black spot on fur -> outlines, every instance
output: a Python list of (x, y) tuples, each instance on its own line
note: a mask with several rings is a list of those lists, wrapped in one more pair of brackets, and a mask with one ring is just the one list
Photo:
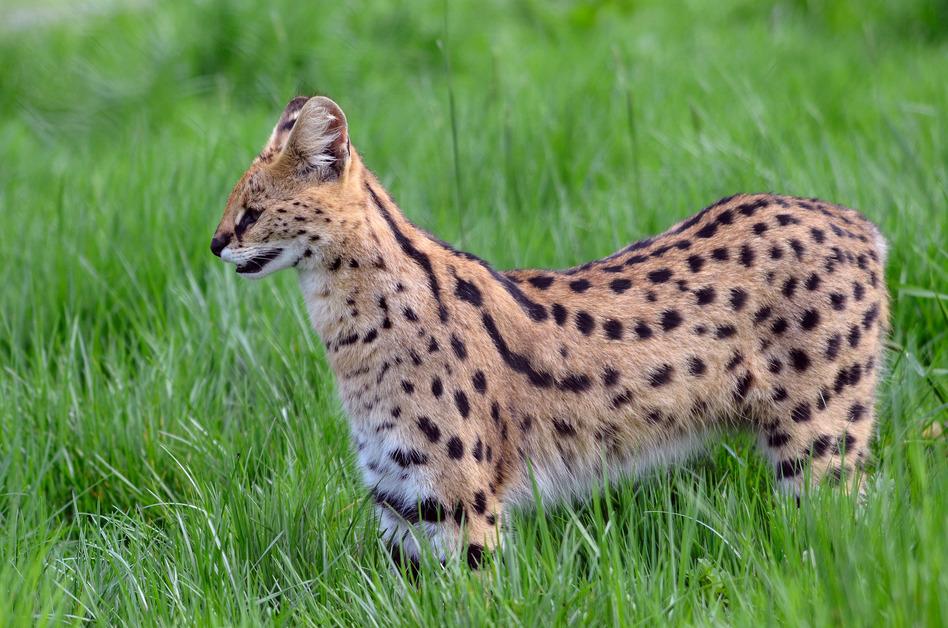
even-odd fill
[(744, 358), (742, 352), (736, 351), (732, 356), (726, 365), (726, 370), (731, 371), (735, 369), (738, 365), (742, 363)]
[(782, 288), (782, 293), (787, 299), (792, 298), (796, 290), (798, 284), (798, 280), (794, 277), (789, 277), (785, 282)]
[(610, 387), (614, 386), (618, 381), (620, 376), (620, 372), (610, 367), (607, 367), (603, 373), (602, 379), (604, 387)]
[(485, 394), (487, 387), (487, 382), (486, 377), (483, 371), (477, 370), (472, 377), (472, 383), (475, 391), (481, 394)]
[(861, 421), (864, 417), (866, 412), (866, 408), (860, 402), (856, 402), (849, 408), (848, 415), (848, 420), (853, 423)]
[(853, 282), (853, 297), (856, 302), (860, 301), (864, 298), (865, 292), (865, 288), (861, 283), (857, 282)]
[(584, 335), (589, 336), (592, 332), (595, 326), (595, 322), (592, 316), (588, 312), (580, 310), (575, 317), (575, 323), (578, 330)]
[(486, 494), (482, 491), (477, 491), (474, 496), (473, 507), (477, 515), (483, 515), (486, 509)]
[(812, 291), (817, 290), (821, 284), (821, 280), (819, 275), (815, 273), (811, 273), (808, 277), (805, 282), (805, 286), (807, 290)]
[(725, 262), (729, 260), (729, 253), (727, 248), (722, 247), (718, 247), (713, 250), (711, 255), (714, 260), (722, 262)]
[(447, 451), (449, 458), (457, 460), (462, 459), (464, 452), (464, 447), (460, 437), (454, 436), (447, 441)]
[(632, 393), (629, 389), (625, 389), (623, 392), (613, 397), (611, 401), (611, 406), (613, 409), (617, 409), (623, 406), (632, 402), (633, 397)]
[(650, 338), (653, 334), (652, 330), (645, 322), (641, 321), (637, 321), (634, 330), (637, 335), (641, 340), (645, 340)]
[(748, 392), (752, 385), (753, 385), (754, 379), (752, 374), (746, 371), (738, 380), (734, 393), (735, 400), (742, 403), (746, 398)]
[(647, 276), (648, 280), (653, 283), (666, 283), (672, 276), (672, 271), (667, 268), (663, 268), (648, 272)]
[(792, 478), (802, 473), (804, 466), (804, 462), (799, 459), (787, 459), (777, 464), (776, 471), (776, 475), (778, 479), (787, 479)]
[(671, 331), (680, 326), (683, 320), (680, 314), (675, 310), (665, 310), (661, 315), (661, 325), (664, 331)]
[(402, 468), (406, 468), (415, 465), (425, 465), (428, 461), (428, 456), (422, 452), (415, 449), (410, 448), (408, 449), (397, 449), (390, 452), (391, 459)]
[(810, 457), (817, 458), (823, 456), (833, 443), (833, 439), (831, 436), (824, 434), (820, 434), (813, 442), (810, 447), (809, 451)]
[(463, 360), (467, 359), (467, 352), (465, 343), (455, 334), (453, 332), (450, 340), (453, 351), (458, 359)]
[(483, 562), (483, 556), (484, 548), (481, 544), (471, 543), (466, 547), (466, 556), (467, 564), (470, 569), (476, 570), (480, 568)]
[(483, 458), (483, 442), (479, 436), (476, 441), (475, 445), (472, 450), (472, 456), (476, 462), (480, 463)]
[(695, 236), (699, 238), (706, 239), (710, 238), (714, 236), (717, 230), (717, 224), (713, 222), (709, 222), (695, 233)]
[(764, 306), (755, 312), (753, 320), (754, 325), (758, 325), (766, 320), (770, 317), (772, 311), (769, 306)]
[(803, 402), (796, 405), (791, 412), (791, 417), (794, 422), (799, 423), (811, 421), (812, 415), (811, 408), (809, 402)]
[(790, 246), (796, 256), (797, 260), (802, 260), (804, 254), (806, 250), (804, 246), (799, 240), (794, 238), (789, 241)]
[(567, 313), (565, 309), (562, 305), (558, 303), (554, 303), (551, 308), (553, 313), (554, 319), (557, 325), (562, 326), (565, 322), (567, 317)]
[(557, 382), (557, 387), (562, 390), (578, 393), (583, 392), (591, 387), (592, 383), (589, 377), (584, 374), (568, 374)]
[(585, 279), (578, 279), (570, 282), (569, 285), (570, 288), (573, 292), (582, 293), (589, 289), (591, 285), (589, 281)]
[(842, 338), (840, 334), (836, 333), (831, 336), (827, 341), (826, 349), (824, 354), (826, 359), (832, 361), (836, 359), (839, 354), (840, 346), (841, 348)]
[(554, 280), (553, 276), (543, 275), (540, 275), (529, 278), (527, 281), (533, 286), (538, 289), (545, 290), (549, 288), (552, 284)]
[(696, 290), (695, 293), (698, 305), (706, 305), (714, 302), (716, 295), (714, 288), (709, 286)]
[(692, 255), (688, 257), (687, 262), (692, 273), (696, 273), (700, 271), (703, 267), (705, 263), (705, 259), (699, 255)]
[(866, 330), (870, 329), (873, 324), (879, 315), (879, 307), (877, 303), (869, 307), (865, 312), (863, 316), (862, 323), (863, 328)]
[(740, 288), (733, 288), (730, 292), (730, 303), (733, 310), (738, 311), (742, 310), (746, 303), (748, 298), (748, 293), (744, 290)]
[(813, 308), (805, 310), (800, 320), (800, 325), (803, 330), (807, 331), (811, 331), (819, 325), (820, 321), (820, 316), (818, 311)]
[(705, 374), (706, 370), (706, 366), (703, 360), (696, 356), (691, 356), (688, 361), (688, 371), (692, 376), (699, 377)]
[(552, 423), (557, 433), (561, 435), (571, 437), (576, 435), (576, 429), (572, 424), (559, 418), (553, 418)]
[(844, 294), (837, 292), (829, 293), (829, 297), (832, 308), (837, 311), (841, 311), (845, 309), (846, 305), (846, 297)]
[(857, 347), (860, 341), (861, 337), (861, 332), (857, 325), (852, 325), (849, 330), (848, 339), (848, 344), (853, 348)]
[(610, 289), (615, 293), (620, 294), (624, 292), (629, 289), (632, 285), (631, 280), (623, 278), (618, 278), (612, 280), (609, 285)]
[(623, 336), (623, 326), (621, 322), (615, 319), (609, 319), (602, 325), (608, 339), (615, 340), (621, 340)]
[(470, 413), (470, 406), (468, 398), (464, 391), (459, 390), (455, 392), (454, 397), (455, 404), (462, 418), (467, 419)]
[(652, 387), (660, 387), (669, 383), (672, 379), (674, 370), (672, 366), (668, 364), (664, 364), (648, 374), (648, 381)]
[(741, 246), (740, 253), (740, 263), (744, 266), (749, 268), (753, 266), (755, 258), (755, 254), (753, 250), (746, 244)]
[(810, 359), (807, 353), (800, 349), (791, 349), (789, 353), (791, 364), (797, 372), (803, 372), (807, 370), (811, 363)]

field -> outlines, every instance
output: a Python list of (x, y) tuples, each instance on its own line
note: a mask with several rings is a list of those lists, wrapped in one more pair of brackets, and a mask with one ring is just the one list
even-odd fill
[[(778, 0), (575, 2), (400, 3), (334, 2), (83, 3), (77, 15), (63, 2), (10, 1), (0, 9), (0, 418), (0, 621), (9, 624), (561, 625), (571, 624), (946, 625), (948, 613), (948, 390), (948, 8), (942, 0)], [(261, 147), (287, 99), (299, 93), (329, 94), (347, 110), (354, 144), (415, 223), (503, 268), (572, 266), (659, 231), (721, 197), (740, 191), (771, 191), (824, 198), (863, 210), (889, 237), (893, 326), (866, 502), (828, 490), (815, 492), (800, 504), (774, 494), (770, 473), (745, 436), (728, 437), (707, 458), (673, 471), (603, 489), (587, 503), (516, 515), (509, 541), (480, 574), (428, 564), (416, 584), (390, 569), (353, 462), (347, 428), (319, 340), (310, 329), (295, 278), (289, 271), (262, 282), (244, 282), (208, 252), (209, 241), (231, 187)]]

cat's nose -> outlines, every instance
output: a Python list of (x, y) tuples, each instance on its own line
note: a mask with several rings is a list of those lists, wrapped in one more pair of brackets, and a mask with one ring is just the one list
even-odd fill
[(222, 250), (228, 245), (231, 240), (231, 234), (226, 233), (224, 234), (215, 234), (212, 239), (210, 247), (213, 254), (216, 256), (220, 257)]

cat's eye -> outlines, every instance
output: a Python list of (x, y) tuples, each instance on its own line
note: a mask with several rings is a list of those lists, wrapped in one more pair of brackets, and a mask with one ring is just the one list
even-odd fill
[(251, 208), (247, 208), (241, 217), (235, 228), (235, 234), (239, 237), (253, 224), (256, 222), (262, 213), (262, 210)]

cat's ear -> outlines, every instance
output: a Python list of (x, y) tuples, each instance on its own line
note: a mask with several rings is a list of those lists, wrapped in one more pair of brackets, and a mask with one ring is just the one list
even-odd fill
[(318, 96), (310, 98), (303, 103), (294, 117), (290, 116), (285, 124), (290, 125), (289, 133), (277, 159), (281, 167), (287, 167), (295, 176), (322, 181), (338, 178), (345, 172), (349, 162), (350, 150), (348, 129), (345, 115), (339, 106), (329, 98)]
[(286, 144), (292, 130), (305, 103), (310, 100), (310, 97), (298, 96), (289, 101), (274, 128), (266, 144), (260, 154), (259, 159), (266, 162), (272, 161), (275, 157), (281, 153)]

